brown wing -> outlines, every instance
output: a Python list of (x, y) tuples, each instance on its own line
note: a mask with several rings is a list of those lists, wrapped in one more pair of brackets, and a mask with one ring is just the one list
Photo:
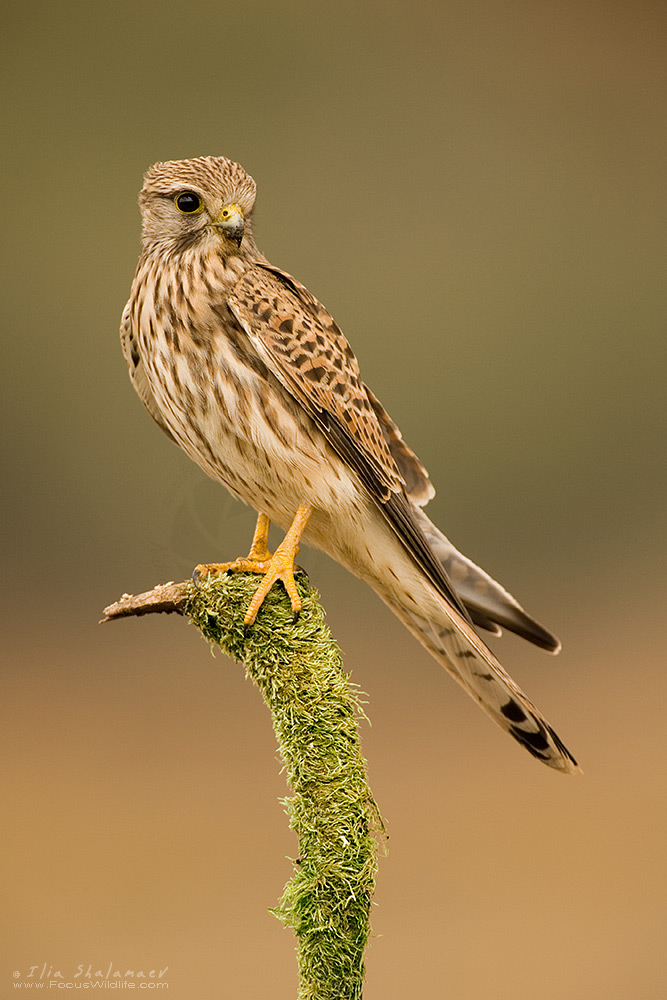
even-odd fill
[[(259, 261), (241, 277), (227, 300), (227, 306), (249, 336), (260, 357), (317, 424), (332, 448), (355, 471), (407, 550), (442, 595), (468, 619), (467, 614), (450, 583), (443, 566), (431, 549), (418, 522), (404, 482), (387, 439), (387, 429), (396, 429), (387, 416), (384, 430), (375, 408), (384, 412), (377, 401), (373, 404), (361, 379), (357, 361), (347, 341), (325, 308), (299, 283), (289, 275), (263, 261)], [(403, 446), (415, 462), (419, 461)]]
[(242, 309), (245, 317), (263, 347), (271, 352), (271, 367), (280, 369), (276, 374), (311, 414), (320, 413), (346, 430), (373, 471), (383, 500), (405, 488), (362, 382), (357, 361), (346, 339), (329, 313), (308, 291), (287, 273), (263, 264), (248, 271), (237, 283), (229, 300)]
[(400, 431), (375, 395), (365, 384), (359, 383), (360, 375), (357, 362), (344, 336), (326, 309), (303, 284), (286, 272), (274, 266), (263, 258), (257, 262), (262, 269), (275, 275), (298, 294), (300, 302), (310, 313), (314, 320), (331, 331), (334, 339), (340, 346), (343, 355), (353, 367), (357, 390), (363, 387), (363, 394), (374, 412), (381, 429), (382, 435), (402, 479), (408, 497), (419, 506), (424, 506), (435, 494), (435, 490), (429, 478), (428, 472), (418, 458), (404, 442)]

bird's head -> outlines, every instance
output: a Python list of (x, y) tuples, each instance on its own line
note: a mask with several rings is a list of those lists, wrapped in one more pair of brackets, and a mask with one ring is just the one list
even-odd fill
[(219, 250), (225, 256), (243, 256), (256, 251), (251, 228), (251, 216), (256, 194), (256, 183), (239, 164), (222, 157), (200, 157), (194, 159), (156, 163), (147, 171), (139, 198), (143, 224), (142, 229), (144, 248), (159, 246), (161, 250), (176, 251), (198, 246), (205, 250)]

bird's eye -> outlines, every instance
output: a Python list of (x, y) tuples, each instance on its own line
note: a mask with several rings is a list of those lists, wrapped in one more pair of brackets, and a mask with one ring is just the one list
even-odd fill
[(175, 201), (177, 207), (180, 212), (184, 214), (196, 214), (203, 211), (203, 205), (202, 200), (196, 193), (189, 191), (185, 191), (176, 196)]

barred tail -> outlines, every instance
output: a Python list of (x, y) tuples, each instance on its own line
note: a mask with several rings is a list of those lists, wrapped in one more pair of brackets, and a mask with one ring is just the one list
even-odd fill
[[(493, 720), (536, 758), (552, 768), (567, 773), (580, 771), (577, 762), (553, 729), (504, 669), (496, 658), (461, 615), (439, 598), (440, 614), (432, 615), (434, 591), (429, 594), (430, 601), (414, 601), (414, 595), (403, 601), (395, 592), (391, 594), (380, 590), (380, 594), (403, 623)], [(429, 618), (424, 617), (420, 610), (429, 606)]]

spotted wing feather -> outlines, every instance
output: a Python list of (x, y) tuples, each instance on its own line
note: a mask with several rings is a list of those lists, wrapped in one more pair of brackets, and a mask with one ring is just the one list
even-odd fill
[(347, 363), (345, 367), (353, 369), (352, 374), (357, 397), (368, 417), (368, 403), (374, 413), (386, 445), (403, 481), (403, 486), (410, 500), (422, 507), (436, 494), (425, 467), (403, 440), (401, 432), (372, 391), (361, 380), (357, 361), (346, 339), (326, 309), (304, 285), (287, 272), (270, 263), (263, 257), (256, 262), (264, 271), (272, 274), (297, 293), (301, 306), (308, 310), (315, 322), (326, 330)]

